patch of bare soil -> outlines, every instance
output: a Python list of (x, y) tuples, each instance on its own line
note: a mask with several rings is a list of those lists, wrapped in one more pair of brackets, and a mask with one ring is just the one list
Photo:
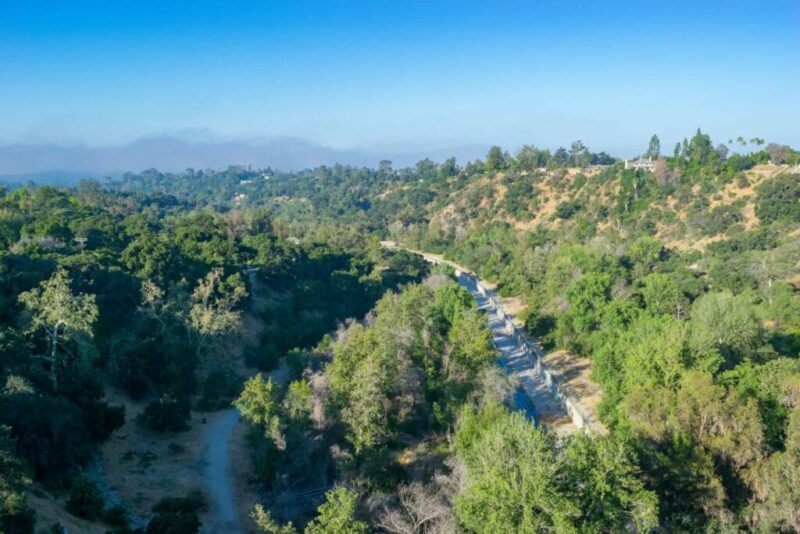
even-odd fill
[(525, 310), (528, 306), (520, 298), (516, 297), (502, 297), (501, 299), (505, 307), (506, 311), (514, 317), (514, 322), (517, 324), (522, 324), (518, 318), (519, 314)]
[(666, 244), (667, 248), (680, 251), (695, 250), (703, 251), (708, 244), (725, 239), (725, 235), (717, 235), (704, 237), (693, 240), (679, 239), (668, 241)]
[(562, 350), (548, 353), (543, 356), (543, 362), (561, 388), (565, 387), (572, 391), (580, 399), (580, 403), (595, 414), (597, 406), (602, 399), (602, 394), (598, 385), (591, 380), (591, 361), (568, 351)]
[[(189, 431), (166, 434), (154, 433), (144, 428), (136, 422), (137, 416), (143, 412), (147, 403), (143, 401), (133, 401), (118, 389), (108, 388), (107, 397), (112, 404), (124, 404), (126, 409), (126, 421), (100, 449), (100, 459), (110, 490), (129, 511), (135, 526), (142, 526), (151, 515), (151, 509), (161, 498), (181, 496), (197, 488), (204, 492), (204, 466), (203, 456), (205, 448), (204, 434), (207, 427), (229, 412), (225, 411), (206, 413), (192, 412)], [(245, 425), (241, 424), (235, 433), (232, 445), (232, 477), (241, 488), (235, 488), (243, 517), (249, 514), (249, 510), (257, 500), (247, 483), (253, 472), (246, 449), (244, 430)], [(210, 510), (201, 519), (204, 523), (208, 522)]]

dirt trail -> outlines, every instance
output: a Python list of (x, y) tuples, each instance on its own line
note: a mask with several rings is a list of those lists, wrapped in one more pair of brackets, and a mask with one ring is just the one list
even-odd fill
[(203, 480), (209, 497), (211, 509), (211, 518), (203, 524), (202, 532), (214, 532), (237, 533), (242, 531), (238, 519), (231, 474), (231, 445), (234, 433), (239, 422), (239, 412), (235, 409), (231, 409), (207, 427), (203, 438), (204, 442), (204, 450), (203, 457), (205, 466)]
[[(210, 502), (209, 516), (203, 521), (201, 532), (235, 534), (251, 532), (252, 528), (241, 509), (243, 504), (250, 506), (258, 502), (259, 494), (252, 492), (243, 494), (241, 484), (237, 487), (233, 478), (235, 471), (240, 478), (243, 472), (242, 455), (250, 454), (242, 439), (243, 423), (240, 419), (240, 414), (237, 409), (231, 408), (223, 413), (207, 427), (203, 435), (202, 454), (203, 468), (202, 481)], [(288, 372), (284, 364), (269, 373), (269, 378), (278, 384), (285, 385), (288, 381)], [(238, 455), (236, 464), (233, 456)]]

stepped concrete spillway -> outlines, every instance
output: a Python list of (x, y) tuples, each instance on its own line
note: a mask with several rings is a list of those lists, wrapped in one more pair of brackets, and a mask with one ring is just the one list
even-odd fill
[[(499, 353), (499, 361), (508, 375), (514, 377), (519, 384), (514, 400), (516, 407), (539, 424), (551, 428), (559, 435), (569, 434), (579, 430), (594, 433), (606, 434), (607, 430), (598, 420), (595, 409), (601, 397), (599, 387), (590, 380), (590, 361), (565, 351), (546, 354), (538, 343), (527, 335), (490, 285), (460, 266), (437, 255), (414, 250), (405, 249), (422, 256), (428, 263), (450, 265), (455, 271), (458, 283), (467, 289), (476, 300), (480, 309), (486, 312), (494, 343)], [(400, 248), (395, 242), (385, 241), (381, 244), (388, 248)]]
[(494, 344), (500, 355), (499, 360), (506, 373), (517, 378), (519, 383), (514, 399), (517, 408), (535, 420), (537, 424), (554, 428), (559, 434), (574, 432), (577, 428), (562, 402), (553, 395), (545, 377), (532, 361), (525, 346), (515, 336), (502, 313), (490, 297), (481, 291), (476, 280), (472, 277), (461, 272), (458, 277), (459, 284), (469, 290), (477, 302), (478, 308), (486, 313), (489, 326), (492, 332)]

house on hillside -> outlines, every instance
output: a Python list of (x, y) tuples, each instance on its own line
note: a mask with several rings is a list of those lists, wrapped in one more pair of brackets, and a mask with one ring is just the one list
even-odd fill
[(630, 160), (626, 159), (624, 169), (642, 169), (650, 171), (653, 171), (655, 167), (655, 163), (651, 157), (647, 158), (639, 158), (634, 160)]

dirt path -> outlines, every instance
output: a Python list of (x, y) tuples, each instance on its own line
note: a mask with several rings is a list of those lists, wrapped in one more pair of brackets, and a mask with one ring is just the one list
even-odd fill
[[(240, 412), (236, 409), (232, 408), (225, 411), (207, 426), (202, 437), (202, 483), (210, 502), (209, 515), (204, 519), (201, 532), (210, 533), (242, 534), (252, 532), (252, 525), (248, 518), (249, 509), (260, 500), (258, 491), (246, 488), (247, 484), (242, 480), (246, 473), (252, 473), (254, 468), (249, 459), (250, 450), (244, 437), (246, 430), (246, 424), (240, 420)], [(285, 364), (269, 372), (269, 378), (281, 385), (288, 383), (288, 374)]]
[(203, 437), (204, 443), (203, 459), (205, 464), (203, 479), (210, 500), (211, 512), (211, 518), (203, 524), (202, 532), (216, 532), (237, 533), (242, 531), (238, 520), (236, 503), (234, 498), (233, 481), (231, 477), (231, 445), (234, 433), (239, 423), (239, 412), (235, 409), (229, 409), (221, 417), (208, 426)]

